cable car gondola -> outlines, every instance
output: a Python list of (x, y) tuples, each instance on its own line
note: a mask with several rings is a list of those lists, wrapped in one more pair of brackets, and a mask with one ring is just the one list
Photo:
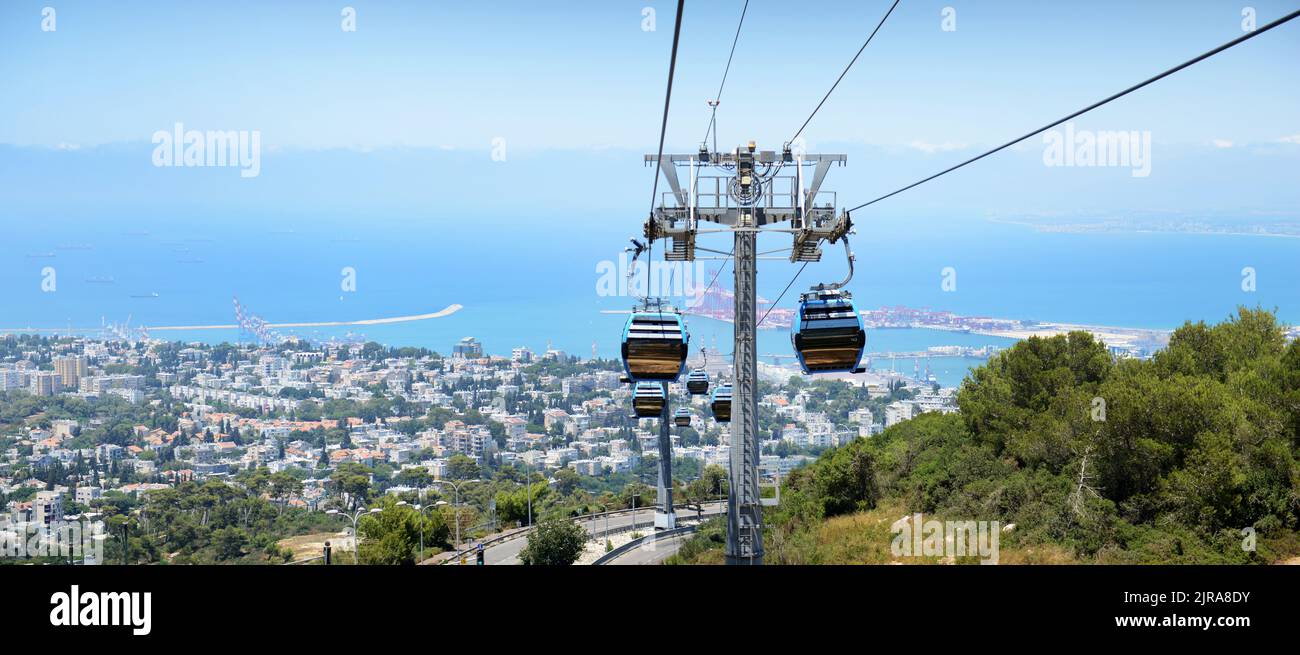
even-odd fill
[(790, 335), (802, 369), (805, 374), (837, 372), (861, 372), (859, 365), (866, 343), (866, 336), (862, 321), (852, 302), (850, 293), (846, 290), (819, 286), (800, 296), (798, 329)]
[(628, 320), (622, 337), (621, 354), (627, 377), (632, 381), (676, 381), (684, 371), (689, 343), (689, 336), (680, 313), (656, 301), (647, 301), (644, 308), (633, 311)]
[(674, 423), (677, 427), (690, 427), (692, 420), (692, 415), (689, 409), (685, 408), (680, 408), (675, 411), (673, 419)]
[(722, 384), (715, 389), (712, 397), (711, 408), (715, 420), (719, 422), (730, 422), (731, 418), (732, 400), (732, 386), (729, 384)]
[(689, 395), (703, 395), (708, 392), (709, 380), (707, 372), (702, 367), (694, 370), (688, 375), (686, 384)]
[(634, 413), (637, 418), (653, 418), (661, 415), (666, 404), (666, 399), (662, 385), (654, 382), (640, 382), (635, 385), (633, 400)]

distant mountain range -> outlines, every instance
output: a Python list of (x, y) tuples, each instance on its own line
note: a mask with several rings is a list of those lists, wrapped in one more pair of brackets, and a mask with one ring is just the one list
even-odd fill
[[(634, 223), (644, 214), (654, 169), (645, 167), (642, 152), (619, 149), (509, 151), (506, 161), (492, 161), (488, 143), (481, 151), (425, 149), (346, 150), (280, 150), (267, 145), (258, 177), (244, 178), (233, 168), (156, 168), (151, 163), (152, 144), (141, 142), (69, 149), (0, 145), (0, 169), (5, 169), (8, 183), (0, 187), (0, 213), (11, 217), (168, 210), (327, 212), (333, 214), (427, 214), (431, 211), (516, 212), (619, 212), (618, 218)], [(1152, 147), (1150, 176), (1133, 178), (1127, 169), (1050, 167), (1043, 163), (1044, 143), (1035, 139), (863, 211), (859, 225), (878, 214), (976, 212), (1005, 217), (1068, 211), (1097, 214), (1123, 212), (1178, 212), (1196, 216), (1300, 211), (1300, 143), (1282, 142), (1228, 147), (1164, 145), (1157, 138)], [(890, 147), (830, 143), (810, 146), (810, 151), (848, 154), (848, 166), (833, 168), (823, 188), (835, 191), (840, 208), (858, 204), (949, 166), (978, 152), (976, 146), (935, 149), (921, 145)]]
[(1193, 234), (1259, 236), (1291, 238), (1300, 238), (1300, 209), (1293, 217), (1287, 218), (1248, 215), (1232, 217), (1158, 216), (1098, 217), (1093, 218), (1077, 217), (1047, 217), (997, 218), (989, 219), (995, 222), (1025, 226), (1040, 232), (1073, 233), (1100, 233), (1151, 232)]

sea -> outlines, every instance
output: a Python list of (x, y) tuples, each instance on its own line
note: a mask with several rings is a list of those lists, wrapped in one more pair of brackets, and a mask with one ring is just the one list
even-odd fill
[[(601, 215), (527, 216), (510, 215), (296, 216), (235, 213), (195, 217), (155, 209), (143, 214), (55, 218), (11, 222), (0, 245), (0, 330), (34, 327), (95, 334), (105, 325), (148, 326), (234, 324), (234, 300), (268, 323), (350, 321), (431, 313), (456, 303), (464, 307), (449, 317), (388, 325), (287, 329), (279, 332), (315, 340), (371, 340), (394, 346), (423, 346), (446, 354), (461, 337), (476, 336), (489, 353), (504, 354), (521, 345), (540, 353), (550, 346), (581, 357), (616, 357), (624, 315), (636, 298), (602, 293), (602, 280), (640, 229), (639, 218)], [(1300, 319), (1300, 240), (1279, 237), (1157, 233), (1053, 233), (988, 220), (982, 216), (863, 216), (855, 216), (855, 274), (849, 287), (860, 309), (902, 305), (977, 316), (1115, 326), (1172, 329), (1188, 321), (1221, 321), (1242, 305), (1273, 310), (1288, 324)], [(773, 251), (759, 265), (759, 295), (784, 307), (795, 307), (799, 293), (815, 283), (840, 280), (846, 273), (844, 252), (836, 245), (794, 279), (799, 266), (785, 261), (788, 234), (762, 236), (759, 251)], [(924, 329), (869, 330), (867, 351), (915, 352), (934, 346), (1009, 346), (1010, 339)], [(704, 318), (689, 319), (693, 344), (730, 354), (731, 324)], [(945, 386), (955, 386), (980, 359), (953, 358), (928, 359), (931, 373)], [(760, 330), (759, 351), (765, 362), (791, 353), (788, 328)], [(725, 256), (702, 250), (695, 280), (718, 273), (716, 283), (730, 289), (732, 270)], [(183, 341), (239, 341), (239, 330), (194, 330), (151, 334)], [(726, 254), (732, 248), (727, 235), (701, 236), (700, 246)], [(873, 361), (871, 366), (913, 373), (915, 361)]]

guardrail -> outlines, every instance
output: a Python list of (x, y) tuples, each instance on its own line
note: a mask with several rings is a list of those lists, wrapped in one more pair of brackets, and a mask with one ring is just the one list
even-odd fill
[(612, 561), (649, 541), (655, 541), (697, 531), (697, 525), (679, 527), (674, 529), (653, 533), (631, 541), (607, 553), (596, 560), (592, 565), (607, 565)]
[[(635, 509), (614, 510), (598, 513), (583, 515), (569, 519), (576, 522), (590, 522), (595, 523), (598, 519), (609, 516), (649, 512), (653, 517), (653, 506)], [(528, 534), (535, 526), (518, 528), (484, 540), (480, 542), (485, 549)], [(644, 523), (635, 523), (631, 525), (615, 527), (607, 531), (598, 529), (592, 535), (601, 536), (644, 529), (653, 529), (654, 521), (652, 519)], [(478, 549), (478, 543), (457, 552), (439, 564), (444, 565), (456, 564), (463, 557), (467, 557)], [(283, 563), (282, 565), (307, 565), (323, 560), (323, 554)], [(681, 504), (674, 507), (679, 510), (691, 510), (691, 514), (681, 520), (694, 519), (700, 505)], [(678, 528), (674, 530), (656, 533), (660, 536), (671, 535), (684, 528)], [(700, 516), (712, 516), (718, 513), (706, 510)], [(653, 535), (649, 535), (635, 541), (639, 543)], [(616, 549), (610, 552), (626, 552)], [(690, 526), (690, 530), (694, 530), (696, 526)], [(596, 564), (602, 563), (599, 559)]]
[[(537, 524), (533, 526), (521, 528), (486, 539), (471, 546), (457, 551), (450, 557), (439, 564), (444, 565), (452, 565), (458, 563), (462, 557), (467, 557), (478, 550), (479, 544), (485, 549), (527, 535)], [(570, 518), (570, 520), (580, 522), (597, 520), (606, 516), (611, 516), (636, 513), (654, 512), (654, 505), (634, 509), (611, 510), (606, 512), (587, 514)], [(692, 505), (684, 504), (674, 505), (674, 510), (694, 510), (698, 507), (718, 504), (723, 501), (712, 501), (703, 505)], [(706, 510), (705, 515), (710, 514)]]

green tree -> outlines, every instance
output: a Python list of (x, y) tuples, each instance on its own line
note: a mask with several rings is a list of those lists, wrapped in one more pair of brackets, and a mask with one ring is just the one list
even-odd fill
[[(527, 520), (529, 503), (529, 486), (522, 486), (517, 489), (498, 491), (495, 497), (497, 513), (500, 520), (507, 523), (514, 522), (522, 525)], [(537, 516), (544, 500), (546, 500), (550, 492), (550, 487), (546, 481), (531, 483), (531, 501), (533, 509), (533, 517)]]
[(430, 512), (423, 515), (408, 505), (397, 505), (396, 499), (390, 496), (384, 498), (379, 505), (381, 511), (363, 516), (357, 526), (362, 539), (358, 552), (362, 564), (397, 565), (415, 564), (418, 555), (422, 528), (425, 547), (441, 550), (449, 546), (448, 540), (450, 531), (443, 515), (439, 512)]
[(858, 511), (874, 509), (880, 496), (875, 477), (875, 460), (872, 443), (864, 439), (858, 439), (843, 447), (833, 449), (821, 455), (813, 471), (812, 482), (816, 495), (821, 498), (824, 515), (829, 516)]
[(221, 560), (228, 560), (237, 559), (244, 556), (244, 549), (249, 541), (247, 533), (243, 530), (235, 527), (226, 527), (213, 531), (212, 537), (216, 550), (216, 559)]
[(369, 499), (371, 492), (371, 483), (370, 478), (372, 471), (365, 466), (355, 463), (346, 463), (341, 465), (331, 474), (330, 479), (336, 491), (340, 493), (347, 494), (350, 500), (350, 508), (355, 509), (359, 504), (363, 504)]
[(581, 476), (572, 468), (566, 467), (556, 472), (554, 476), (554, 487), (559, 494), (563, 496), (568, 496), (572, 494), (579, 488), (581, 481)]
[(421, 489), (427, 487), (432, 482), (432, 477), (426, 468), (422, 467), (412, 467), (403, 469), (395, 476), (394, 481), (401, 485)]
[(447, 475), (450, 479), (457, 480), (461, 480), (472, 479), (478, 477), (480, 472), (479, 465), (474, 459), (462, 454), (456, 454), (449, 458), (447, 464)]
[(527, 544), (520, 554), (520, 561), (526, 565), (540, 565), (563, 566), (572, 565), (583, 552), (588, 536), (586, 530), (569, 520), (554, 518), (541, 523), (528, 535)]
[(269, 492), (272, 498), (276, 499), (282, 510), (289, 500), (289, 499), (302, 493), (303, 483), (291, 474), (285, 471), (280, 471), (270, 476), (269, 485)]

